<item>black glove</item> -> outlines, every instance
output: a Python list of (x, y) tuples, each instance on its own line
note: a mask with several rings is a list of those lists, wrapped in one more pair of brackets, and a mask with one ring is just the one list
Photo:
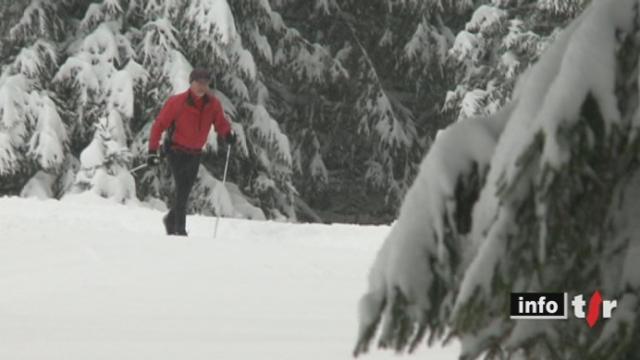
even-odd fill
[(150, 167), (156, 166), (160, 164), (160, 158), (158, 155), (157, 151), (150, 151), (147, 157), (147, 165)]
[(225, 142), (229, 145), (235, 145), (237, 141), (237, 136), (235, 132), (231, 130), (225, 139)]

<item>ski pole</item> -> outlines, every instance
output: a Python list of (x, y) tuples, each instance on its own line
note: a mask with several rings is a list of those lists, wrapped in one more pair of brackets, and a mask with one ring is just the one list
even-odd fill
[[(227, 173), (230, 156), (231, 148), (231, 144), (228, 144), (227, 148), (227, 152), (224, 170), (222, 184), (223, 188), (224, 188), (226, 180)], [(219, 210), (218, 212), (215, 225), (214, 234), (214, 239), (215, 239), (217, 235), (217, 231), (220, 218), (220, 215)]]
[(129, 172), (133, 174), (134, 173), (142, 169), (147, 167), (148, 166), (145, 162), (145, 164), (142, 164), (134, 168), (129, 170)]

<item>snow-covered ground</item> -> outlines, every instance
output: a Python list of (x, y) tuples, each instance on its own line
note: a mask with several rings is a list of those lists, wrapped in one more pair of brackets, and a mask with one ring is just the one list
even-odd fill
[[(160, 212), (140, 207), (119, 205), (106, 200), (83, 196), (65, 201), (0, 198), (0, 359), (83, 359), (141, 359), (203, 359), (326, 360), (351, 358), (357, 330), (357, 301), (365, 290), (368, 270), (389, 228), (345, 225), (301, 225), (221, 219), (217, 240), (213, 238), (214, 219), (195, 216), (188, 218), (189, 239), (163, 235)], [(420, 348), (414, 358), (452, 359), (457, 357), (459, 346), (454, 344), (446, 348)], [(398, 358), (393, 353), (375, 350), (363, 359), (381, 359)]]

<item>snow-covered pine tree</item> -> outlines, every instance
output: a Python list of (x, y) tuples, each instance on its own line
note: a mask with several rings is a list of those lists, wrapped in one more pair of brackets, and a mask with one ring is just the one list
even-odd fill
[(62, 17), (58, 16), (59, 9), (65, 7), (65, 3), (42, 0), (26, 4), (7, 4), (0, 12), (3, 18), (4, 36), (0, 42), (0, 52), (4, 61), (0, 75), (0, 112), (2, 120), (0, 124), (0, 178), (8, 190), (22, 187), (25, 181), (36, 174), (41, 174), (38, 178), (50, 177), (46, 193), (58, 193), (55, 187), (60, 175), (65, 174), (65, 159), (68, 153), (68, 135), (57, 108), (55, 94), (47, 89), (58, 63), (58, 52), (56, 44), (62, 37), (66, 24)]
[[(343, 36), (349, 32), (338, 16), (338, 6), (333, 1), (315, 1), (311, 7), (307, 2), (295, 0), (285, 0), (272, 2), (271, 27), (265, 32), (273, 47), (273, 65), (264, 71), (266, 88), (269, 92), (273, 111), (281, 117), (291, 140), (297, 188), (304, 199), (316, 205), (327, 203), (327, 193), (340, 191), (335, 182), (329, 187), (330, 175), (328, 167), (339, 168), (356, 161), (346, 160), (354, 149), (359, 149), (360, 140), (354, 136), (357, 131), (357, 122), (351, 121), (353, 111), (347, 110), (360, 94), (355, 95), (354, 79), (345, 67), (353, 47)], [(363, 176), (355, 174), (354, 178), (361, 182)]]
[[(320, 39), (328, 50), (336, 55), (349, 78), (350, 86), (326, 91), (316, 85), (313, 90), (325, 99), (337, 99), (338, 106), (316, 106), (311, 113), (335, 120), (340, 126), (328, 136), (323, 136), (323, 129), (314, 129), (324, 150), (323, 158), (330, 159), (327, 168), (349, 168), (349, 181), (359, 183), (362, 179), (373, 188), (366, 195), (382, 191), (390, 208), (400, 200), (414, 176), (422, 153), (430, 146), (438, 129), (454, 120), (452, 116), (462, 105), (473, 110), (494, 112), (510, 94), (516, 77), (543, 46), (547, 35), (575, 15), (584, 2), (577, 1), (568, 7), (559, 3), (495, 1), (488, 5), (477, 4), (472, 1), (369, 1), (365, 7), (358, 1), (316, 1), (312, 7), (293, 0), (278, 2), (286, 22), (294, 25), (305, 38)], [(484, 55), (466, 67), (456, 60), (456, 33), (466, 28), (471, 36), (488, 38), (478, 55)], [(453, 84), (459, 84), (458, 91), (445, 95)], [(443, 103), (455, 112), (441, 112)], [(469, 57), (466, 52), (458, 57), (464, 62)], [(511, 19), (511, 26), (508, 30), (504, 24)], [(460, 19), (472, 18), (469, 24)], [(526, 24), (519, 22), (519, 18), (526, 19)], [(528, 29), (533, 29), (543, 35), (538, 35)], [(492, 90), (489, 98), (486, 88)], [(353, 142), (354, 134), (359, 134)], [(342, 143), (351, 145), (345, 148)]]
[[(237, 1), (232, 5), (239, 19), (251, 19), (238, 22), (243, 41), (256, 55), (256, 62), (261, 70), (255, 91), (259, 105), (252, 110), (255, 120), (262, 119), (249, 127), (250, 133), (256, 140), (251, 143), (262, 145), (253, 149), (259, 153), (277, 151), (275, 162), (266, 162), (261, 154), (254, 166), (259, 169), (259, 178), (265, 179), (255, 186), (271, 192), (272, 184), (264, 175), (275, 174), (277, 188), (283, 188), (282, 195), (293, 204), (299, 191), (301, 196), (307, 199), (322, 195), (326, 188), (328, 178), (316, 128), (322, 120), (322, 110), (313, 110), (327, 106), (317, 91), (340, 76), (340, 65), (322, 45), (308, 40), (294, 27), (289, 26), (278, 12), (297, 4), (285, 1), (273, 2), (274, 8), (267, 1)], [(279, 120), (277, 124), (266, 116)]]
[[(208, 66), (216, 72), (219, 86), (216, 92), (241, 138), (241, 145), (234, 150), (234, 169), (242, 166), (243, 170), (230, 174), (242, 183), (241, 188), (255, 196), (267, 213), (282, 214), (294, 219), (291, 178), (292, 160), (286, 137), (273, 117), (260, 109), (266, 106), (266, 94), (254, 58), (271, 56), (264, 47), (249, 46), (255, 55), (244, 47), (242, 38), (237, 34), (234, 16), (226, 0), (206, 0), (190, 2), (181, 0), (128, 1), (118, 0), (89, 1), (79, 0), (34, 0), (28, 3), (17, 3), (1, 9), (0, 16), (9, 20), (1, 24), (10, 35), (0, 41), (3, 58), (1, 84), (4, 88), (7, 112), (0, 130), (3, 185), (8, 184), (7, 176), (11, 175), (18, 190), (35, 173), (34, 181), (42, 186), (44, 178), (37, 170), (54, 171), (62, 189), (69, 189), (69, 170), (78, 167), (77, 157), (99, 137), (96, 129), (104, 128), (103, 119), (122, 124), (117, 134), (110, 134), (122, 145), (131, 146), (136, 164), (145, 157), (149, 126), (167, 97), (188, 87), (187, 79), (192, 66)], [(142, 198), (151, 201), (154, 196), (166, 197), (171, 180), (164, 168), (159, 172), (140, 172), (141, 178), (136, 184)], [(198, 190), (211, 194), (219, 182), (205, 172)], [(267, 2), (233, 3), (237, 8), (250, 10)], [(265, 195), (256, 184), (274, 184), (275, 194)], [(270, 164), (264, 172), (251, 171), (252, 165), (264, 160)], [(206, 162), (223, 163), (224, 152), (216, 152)], [(207, 149), (215, 151), (217, 143), (213, 132)], [(243, 24), (260, 23), (260, 18), (243, 18)], [(215, 212), (213, 202), (209, 201), (210, 209), (193, 208), (194, 211)], [(64, 191), (40, 191), (39, 194), (63, 195)], [(204, 171), (222, 172), (221, 168), (207, 166)], [(248, 208), (238, 192), (232, 196)], [(247, 38), (264, 39), (251, 33)], [(37, 188), (30, 181), (28, 188)]]
[(135, 180), (127, 169), (130, 162), (131, 153), (126, 146), (124, 134), (124, 127), (122, 121), (117, 112), (113, 111), (108, 118), (100, 118), (96, 126), (93, 140), (82, 152), (80, 156), (81, 167), (71, 192), (75, 193), (90, 191), (107, 198), (111, 198), (118, 202), (124, 203), (136, 199)]
[[(377, 257), (369, 277), (369, 290), (360, 303), (360, 328), (355, 354), (366, 352), (374, 338), (379, 337), (379, 345), (399, 351), (415, 349), (427, 336), (429, 345), (438, 339), (455, 337), (461, 341), (463, 359), (504, 357), (534, 359), (562, 358), (579, 359), (634, 359), (639, 350), (638, 333), (640, 280), (637, 265), (640, 260), (637, 221), (640, 173), (640, 121), (638, 71), (640, 44), (639, 4), (634, 0), (606, 0), (594, 2), (549, 45), (537, 63), (520, 78), (510, 102), (496, 113), (458, 122), (442, 132), (422, 163), (418, 178), (407, 194), (399, 216)], [(570, 295), (589, 294), (598, 289), (607, 298), (619, 300), (612, 319), (601, 321), (591, 330), (584, 320), (570, 317), (565, 321), (509, 320), (509, 292), (567, 291)]]
[[(390, 219), (399, 200), (414, 176), (422, 153), (430, 146), (438, 129), (456, 118), (461, 103), (483, 105), (477, 111), (490, 112), (509, 95), (516, 74), (525, 69), (530, 48), (540, 48), (557, 25), (562, 24), (587, 2), (582, 0), (564, 2), (544, 0), (479, 2), (467, 1), (374, 0), (370, 2), (318, 0), (312, 2), (297, 0), (240, 0), (231, 2), (220, 0), (127, 0), (37, 0), (14, 3), (0, 9), (7, 36), (0, 41), (3, 79), (35, 69), (34, 63), (14, 64), (19, 54), (39, 53), (41, 68), (35, 76), (29, 75), (23, 94), (37, 93), (28, 117), (20, 115), (11, 125), (24, 124), (24, 133), (15, 140), (21, 129), (0, 129), (4, 169), (13, 168), (10, 182), (6, 171), (2, 181), (16, 192), (43, 167), (28, 146), (41, 143), (32, 139), (39, 128), (52, 135), (56, 125), (37, 126), (38, 104), (51, 104), (43, 96), (52, 100), (66, 133), (57, 135), (53, 149), (63, 148), (64, 161), (46, 171), (65, 175), (85, 147), (92, 141), (96, 122), (115, 108), (122, 118), (127, 139), (137, 165), (144, 159), (149, 125), (168, 96), (187, 87), (186, 79), (192, 66), (207, 65), (216, 72), (217, 92), (242, 139), (242, 145), (233, 151), (231, 177), (250, 198), (268, 213), (292, 214), (295, 195), (318, 206), (356, 193), (349, 201), (358, 202), (358, 198), (376, 199), (374, 204), (357, 204), (355, 211), (381, 214), (386, 197), (386, 217)], [(444, 67), (445, 60), (454, 65), (454, 51), (447, 53), (470, 18), (468, 34), (489, 37), (485, 44), (504, 45), (491, 56), (470, 67)], [(137, 190), (141, 198), (166, 197), (170, 182), (166, 169), (138, 173)], [(216, 151), (216, 137), (212, 134), (205, 163), (208, 173), (221, 176), (224, 151)], [(507, 13), (496, 29), (479, 29), (489, 6)], [(452, 90), (447, 103), (451, 111), (440, 113), (447, 89)], [(525, 45), (532, 34), (538, 36), (530, 47)], [(88, 40), (94, 41), (94, 55)], [(462, 86), (454, 93), (456, 81)], [(51, 63), (48, 53), (56, 53)], [(485, 104), (489, 91), (492, 101)], [(499, 71), (475, 71), (495, 68)]]
[[(123, 10), (117, 1), (105, 1), (101, 3), (91, 3), (78, 28), (82, 35), (74, 41), (66, 51), (71, 54), (59, 68), (54, 80), (69, 109), (76, 114), (74, 124), (74, 134), (77, 138), (76, 143), (88, 140), (87, 136), (93, 132), (93, 125), (98, 123), (98, 119), (108, 116), (112, 112), (116, 112), (125, 119), (125, 137), (130, 136), (129, 120), (133, 116), (135, 75), (123, 68), (135, 54), (128, 38), (124, 36), (122, 26)], [(73, 94), (78, 97), (69, 96)]]
[(338, 11), (348, 29), (347, 34), (355, 45), (352, 54), (356, 61), (349, 69), (358, 81), (357, 97), (354, 117), (358, 119), (358, 134), (363, 135), (367, 142), (360, 147), (367, 156), (364, 162), (367, 166), (364, 175), (365, 183), (375, 191), (383, 191), (388, 208), (395, 209), (404, 195), (416, 172), (420, 156), (427, 145), (432, 132), (428, 129), (439, 128), (434, 105), (441, 97), (440, 84), (446, 83), (443, 68), (446, 51), (452, 39), (451, 30), (441, 21), (447, 12), (463, 13), (467, 5), (444, 3), (439, 6), (431, 2), (408, 1), (404, 2), (376, 1), (373, 6), (362, 7), (356, 2), (341, 4)]
[[(135, 53), (128, 32), (124, 27), (125, 9), (118, 0), (106, 0), (101, 2), (90, 4), (76, 28), (80, 35), (66, 50), (70, 55), (59, 68), (54, 79), (57, 89), (66, 100), (64, 106), (70, 111), (66, 114), (72, 118), (76, 147), (87, 142), (89, 136), (94, 137), (80, 153), (81, 169), (77, 176), (73, 192), (90, 190), (102, 196), (112, 198), (121, 202), (135, 198), (135, 182), (128, 170), (131, 157), (128, 147), (132, 135), (131, 120), (134, 114), (134, 87), (145, 79), (145, 74), (134, 61)], [(77, 97), (67, 96), (74, 93)]]
[(494, 1), (477, 7), (462, 31), (457, 34), (447, 60), (447, 71), (455, 75), (452, 83), (454, 87), (448, 91), (442, 110), (454, 120), (493, 113), (503, 106), (510, 97), (516, 80), (520, 74), (536, 61), (540, 54), (558, 31), (584, 7), (585, 1), (568, 1), (564, 2), (541, 0), (529, 1)]
[[(309, 95), (293, 97), (301, 105), (291, 127), (303, 125), (294, 138), (294, 142), (304, 139), (313, 134), (322, 149), (320, 153), (332, 183), (332, 192), (340, 191), (340, 183), (352, 184), (358, 189), (370, 188), (366, 191), (357, 190), (359, 196), (369, 196), (375, 193), (383, 194), (388, 208), (393, 210), (415, 174), (421, 153), (430, 144), (435, 132), (446, 118), (439, 114), (446, 87), (447, 72), (443, 72), (448, 50), (454, 41), (453, 31), (447, 23), (452, 23), (455, 29), (460, 17), (472, 10), (472, 2), (445, 1), (441, 2), (406, 1), (400, 2), (382, 0), (368, 1), (366, 6), (357, 1), (315, 1), (311, 7), (307, 1), (284, 0), (275, 2), (274, 7), (282, 12), (286, 24), (295, 27), (297, 35), (301, 35), (322, 52), (332, 54), (339, 74), (344, 74), (334, 82), (317, 69), (310, 84), (304, 78), (301, 85), (285, 83), (285, 89), (293, 89), (289, 93)], [(317, 159), (314, 147), (308, 147), (309, 154), (301, 154), (304, 159)], [(309, 64), (318, 55), (302, 57)], [(296, 159), (301, 157), (296, 145)], [(331, 179), (332, 173), (341, 179)]]
[(0, 80), (0, 107), (2, 115), (2, 121), (0, 124), (0, 175), (6, 176), (18, 173), (25, 164), (23, 158), (24, 149), (27, 143), (28, 133), (28, 127), (32, 121), (32, 113), (29, 108), (30, 101), (27, 79), (21, 74), (10, 76), (3, 76)]

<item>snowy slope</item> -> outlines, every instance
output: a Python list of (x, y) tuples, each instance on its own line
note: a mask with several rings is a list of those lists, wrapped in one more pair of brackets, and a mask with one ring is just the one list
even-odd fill
[[(297, 225), (222, 219), (217, 240), (212, 239), (213, 219), (199, 216), (189, 218), (189, 239), (165, 236), (160, 225), (161, 212), (138, 207), (117, 205), (111, 202), (83, 195), (66, 201), (0, 198), (0, 359), (155, 359), (260, 359), (273, 360), (296, 359), (349, 359), (354, 345), (357, 327), (355, 312), (358, 299), (365, 289), (368, 268), (388, 231), (388, 227)], [(456, 343), (445, 349), (421, 347), (415, 358), (456, 359), (459, 347)], [(396, 358), (393, 353), (375, 351), (364, 359)]]

